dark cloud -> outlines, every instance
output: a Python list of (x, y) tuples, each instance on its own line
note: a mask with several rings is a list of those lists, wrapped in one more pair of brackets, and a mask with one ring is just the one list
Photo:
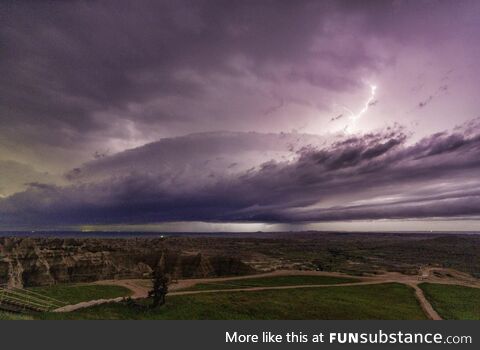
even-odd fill
[[(438, 97), (448, 92), (449, 88), (449, 86), (448, 84), (444, 84), (440, 86), (434, 94), (427, 96), (429, 97), (423, 100), (418, 103), (418, 108), (423, 108), (433, 101), (433, 99)], [(443, 77), (442, 80), (443, 82)]]
[(344, 117), (344, 115), (342, 114), (340, 114), (334, 117), (332, 117), (330, 121), (332, 122), (340, 119)]
[[(0, 35), (2, 50), (0, 70), (2, 76), (1, 119), (8, 118), (10, 124), (38, 123), (37, 137), (42, 137), (42, 129), (59, 132), (54, 141), (65, 143), (70, 138), (82, 138), (86, 133), (107, 129), (115, 116), (96, 118), (94, 112), (110, 110), (122, 110), (126, 116), (139, 122), (145, 117), (149, 122), (171, 122), (171, 110), (155, 109), (154, 121), (147, 115), (140, 113), (128, 113), (128, 104), (141, 103), (160, 97), (199, 98), (207, 83), (201, 76), (219, 74), (235, 77), (244, 73), (231, 65), (231, 60), (240, 55), (251, 62), (251, 71), (267, 79), (277, 79), (264, 67), (285, 62), (289, 64), (306, 63), (311, 43), (317, 33), (321, 32), (324, 6), (307, 3), (278, 2), (273, 7), (269, 2), (217, 1), (198, 2), (140, 1), (134, 3), (128, 1), (74, 2), (8, 2), (2, 2), (2, 25)], [(319, 71), (316, 79), (328, 81), (334, 78)]]
[[(400, 3), (385, 1), (362, 2), (361, 6), (355, 1), (144, 1), (67, 1), (1, 1), (0, 41), (2, 54), (0, 58), (0, 123), (9, 125), (0, 131), (5, 137), (26, 143), (64, 145), (87, 143), (97, 138), (126, 138), (126, 120), (142, 133), (161, 130), (174, 133), (201, 130), (206, 121), (215, 121), (221, 130), (243, 118), (244, 128), (251, 129), (250, 123), (258, 120), (258, 110), (272, 116), (268, 123), (276, 122), (274, 112), (284, 105), (268, 106), (268, 102), (254, 100), (259, 93), (271, 94), (273, 89), (282, 102), (300, 99), (285, 86), (299, 82), (329, 91), (346, 91), (358, 85), (362, 74), (376, 70), (386, 62), (385, 50), (368, 48), (369, 40), (383, 37), (414, 38), (419, 35), (410, 28), (425, 24), (423, 14), (432, 12), (441, 17), (448, 11), (448, 18), (457, 14), (464, 7), (445, 2), (434, 5), (427, 1)], [(449, 32), (438, 20), (428, 21), (432, 30), (419, 32), (430, 37)], [(324, 106), (328, 98), (313, 97), (303, 95), (310, 105)], [(232, 96), (218, 97), (219, 91), (209, 91), (218, 84), (225, 84), (220, 91), (236, 91)], [(230, 108), (233, 100), (243, 98), (249, 103), (235, 102), (235, 108)], [(274, 84), (265, 91), (261, 90), (262, 84)], [(201, 109), (196, 101), (204, 101)]]
[(431, 94), (429, 97), (424, 100), (419, 102), (418, 105), (419, 108), (423, 108), (424, 107), (428, 104), (433, 100), (433, 96)]
[[(259, 158), (253, 170), (241, 164), (241, 160), (253, 153), (266, 155), (270, 151), (285, 152), (286, 146), (295, 135), (267, 135), (252, 133), (197, 134), (163, 141), (94, 161), (73, 172), (71, 185), (63, 187), (33, 183), (27, 191), (13, 195), (0, 201), (0, 210), (3, 225), (26, 224), (78, 224), (149, 223), (172, 221), (248, 221), (281, 222), (330, 221), (340, 220), (454, 217), (480, 215), (480, 198), (478, 174), (480, 167), (480, 128), (474, 123), (467, 132), (439, 133), (423, 139), (412, 145), (408, 145), (408, 138), (401, 128), (392, 128), (379, 132), (337, 140), (324, 147), (318, 139), (313, 143), (311, 137), (296, 149), (296, 156), (288, 160)], [(222, 160), (227, 153), (232, 156)], [(231, 159), (239, 159), (236, 165)]]

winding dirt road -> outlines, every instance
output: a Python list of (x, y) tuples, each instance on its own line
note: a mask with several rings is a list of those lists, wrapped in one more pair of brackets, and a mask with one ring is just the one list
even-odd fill
[[(377, 275), (362, 277), (354, 276), (360, 281), (351, 283), (323, 285), (292, 285), (286, 286), (252, 287), (230, 289), (198, 290), (182, 290), (200, 283), (209, 283), (240, 280), (254, 278), (265, 277), (294, 275), (323, 276), (352, 278), (353, 276), (340, 273), (315, 271), (281, 270), (266, 273), (244, 276), (179, 280), (178, 282), (171, 285), (169, 295), (185, 295), (211, 293), (241, 292), (288, 289), (339, 287), (388, 283), (401, 283), (409, 286), (414, 289), (416, 298), (427, 317), (433, 320), (441, 320), (441, 318), (426, 298), (418, 284), (424, 282), (461, 285), (471, 287), (480, 288), (480, 281), (466, 274), (451, 269), (431, 268), (426, 268), (421, 270), (419, 275), (405, 275), (400, 273), (392, 272)], [(106, 280), (95, 282), (95, 284), (108, 285), (114, 285), (126, 287), (132, 291), (131, 299), (147, 298), (150, 287), (148, 281), (144, 280)], [(68, 305), (54, 310), (56, 312), (68, 312), (100, 304), (122, 301), (125, 298), (121, 298), (93, 300), (72, 305)]]

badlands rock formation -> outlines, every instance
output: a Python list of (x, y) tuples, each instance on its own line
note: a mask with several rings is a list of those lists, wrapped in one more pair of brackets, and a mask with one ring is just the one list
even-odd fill
[(174, 278), (194, 278), (233, 275), (240, 275), (255, 272), (252, 268), (243, 263), (238, 259), (220, 255), (211, 255), (200, 252), (183, 252), (181, 248), (169, 247), (163, 239), (70, 239), (48, 238), (0, 238), (0, 283), (18, 287), (92, 281), (110, 279), (141, 278), (148, 278), (153, 268), (163, 256), (166, 271)]

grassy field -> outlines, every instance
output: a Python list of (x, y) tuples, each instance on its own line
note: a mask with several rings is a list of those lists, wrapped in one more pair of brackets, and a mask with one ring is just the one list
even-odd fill
[(218, 290), (242, 288), (255, 287), (289, 286), (290, 285), (323, 285), (359, 282), (359, 280), (354, 278), (348, 278), (324, 276), (305, 276), (298, 275), (294, 276), (278, 276), (240, 279), (227, 281), (222, 281), (205, 283), (201, 283), (189, 288), (183, 290)]
[(232, 292), (199, 294), (167, 297), (167, 304), (155, 310), (140, 310), (122, 303), (114, 303), (101, 305), (68, 313), (47, 313), (37, 315), (43, 319), (383, 319), (426, 319), (414, 296), (413, 289), (401, 284), (393, 283), (385, 284), (341, 287), (305, 288), (251, 292)]
[(442, 318), (446, 319), (463, 320), (480, 320), (480, 289), (454, 285), (453, 285), (423, 283), (419, 285), (424, 292), (425, 295), (432, 305)]
[(65, 284), (63, 285), (55, 285), (51, 286), (30, 288), (31, 291), (35, 291), (47, 296), (69, 304), (74, 304), (85, 301), (97, 299), (107, 299), (132, 295), (131, 291), (127, 288), (119, 286), (101, 285), (91, 285), (69, 284)]
[(6, 312), (0, 311), (0, 321), (3, 320), (32, 320), (34, 316), (22, 314), (17, 314)]

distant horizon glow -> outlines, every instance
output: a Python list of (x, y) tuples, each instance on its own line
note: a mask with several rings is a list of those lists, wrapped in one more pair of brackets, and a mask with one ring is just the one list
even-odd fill
[(337, 222), (313, 223), (301, 224), (276, 224), (254, 223), (217, 223), (195, 222), (183, 222), (167, 223), (152, 225), (142, 225), (136, 226), (132, 231), (132, 226), (94, 226), (87, 228), (80, 228), (81, 231), (100, 231), (104, 229), (115, 231), (123, 231), (127, 232), (144, 230), (154, 232), (246, 232), (282, 232), (329, 231), (362, 232), (480, 232), (480, 219), (477, 220), (455, 221), (440, 220), (436, 221), (412, 220), (379, 220), (367, 221), (345, 222), (341, 223)]
[(373, 220), (367, 221), (363, 220), (348, 222), (335, 222), (292, 224), (270, 223), (231, 223), (189, 222), (170, 222), (154, 224), (120, 225), (101, 225), (46, 227), (17, 227), (10, 229), (0, 226), (0, 232), (30, 232), (34, 233), (62, 231), (85, 232), (149, 232), (153, 233), (182, 232), (202, 233), (231, 232), (251, 233), (260, 232), (305, 232), (309, 231), (328, 232), (412, 232), (430, 232), (449, 233), (462, 232), (469, 233), (476, 232), (480, 233), (480, 219), (463, 218), (456, 220)]

